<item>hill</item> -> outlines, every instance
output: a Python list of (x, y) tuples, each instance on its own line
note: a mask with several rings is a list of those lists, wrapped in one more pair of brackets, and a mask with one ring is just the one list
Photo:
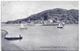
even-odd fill
[(14, 20), (15, 21), (7, 21), (6, 24), (8, 24), (12, 23), (12, 24), (25, 22), (26, 23), (32, 23), (30, 22), (38, 23), (42, 21), (42, 20), (47, 21), (50, 19), (54, 21), (52, 22), (55, 23), (58, 21), (62, 21), (66, 23), (67, 24), (78, 24), (79, 19), (78, 21), (79, 17), (79, 11), (75, 9), (70, 9), (70, 10), (58, 8), (54, 8), (56, 9), (51, 9), (40, 12), (41, 13), (34, 14), (26, 18)]

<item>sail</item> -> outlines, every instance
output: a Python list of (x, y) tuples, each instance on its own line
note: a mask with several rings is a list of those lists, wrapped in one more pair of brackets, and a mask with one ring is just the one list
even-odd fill
[(60, 22), (59, 27), (62, 27), (62, 24)]
[(20, 24), (20, 28), (24, 28), (24, 25), (22, 24)]
[(59, 23), (57, 28), (63, 28), (65, 26), (61, 23)]

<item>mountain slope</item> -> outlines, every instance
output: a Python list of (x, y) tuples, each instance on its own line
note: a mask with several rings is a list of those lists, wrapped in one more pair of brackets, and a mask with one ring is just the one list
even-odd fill
[(78, 24), (79, 19), (78, 21), (79, 15), (78, 16), (79, 12), (79, 11), (75, 9), (72, 9), (68, 10), (59, 8), (55, 8), (55, 9), (46, 10), (36, 14), (30, 16), (26, 18), (16, 20), (12, 21), (5, 22), (8, 24), (11, 23), (20, 23), (25, 22), (29, 23), (30, 22), (34, 22), (39, 20), (39, 21), (43, 20), (46, 21), (50, 19), (52, 19), (54, 23), (58, 21), (63, 21), (67, 24)]

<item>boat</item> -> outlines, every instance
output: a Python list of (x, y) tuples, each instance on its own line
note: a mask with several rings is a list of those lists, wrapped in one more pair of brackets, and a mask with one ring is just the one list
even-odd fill
[(17, 37), (11, 37), (5, 36), (4, 39), (9, 40), (21, 40), (22, 38), (22, 36), (20, 35)]
[(20, 29), (28, 29), (24, 26), (25, 25), (21, 23), (20, 25)]
[(61, 23), (59, 23), (57, 27), (58, 28), (63, 28), (65, 26)]

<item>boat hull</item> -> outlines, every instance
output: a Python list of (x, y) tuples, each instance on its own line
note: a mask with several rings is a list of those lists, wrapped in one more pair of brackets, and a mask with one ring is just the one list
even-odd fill
[(21, 40), (23, 38), (21, 37), (11, 37), (13, 38), (9, 37), (5, 37), (4, 39), (9, 40)]

